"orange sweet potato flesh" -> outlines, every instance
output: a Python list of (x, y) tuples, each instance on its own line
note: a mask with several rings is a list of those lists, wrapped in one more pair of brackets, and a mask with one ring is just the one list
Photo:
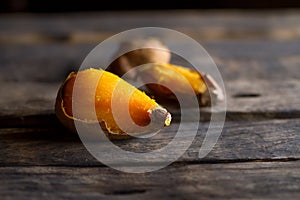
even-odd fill
[[(165, 63), (153, 63), (145, 66), (139, 71), (139, 74), (142, 79), (147, 82), (152, 82), (157, 84), (147, 84), (148, 88), (156, 95), (154, 96), (160, 96), (164, 98), (174, 98), (172, 91), (162, 85), (169, 85), (171, 84), (175, 87), (173, 92), (177, 92), (189, 95), (195, 95), (202, 94), (207, 91), (207, 87), (204, 80), (199, 72), (183, 67)], [(188, 87), (192, 87), (192, 90), (189, 90)]]
[[(170, 114), (153, 100), (144, 93), (112, 73), (99, 69), (91, 69), (93, 68), (75, 73), (71, 73), (61, 88), (60, 96), (61, 98), (60, 108), (57, 108), (57, 113), (63, 113), (66, 116), (58, 116), (64, 124), (64, 117), (76, 120), (73, 116), (73, 106), (76, 106), (76, 118), (88, 122), (96, 114), (89, 109), (88, 110), (90, 104), (94, 102), (98, 122), (104, 122), (105, 126), (109, 133), (116, 134), (121, 134), (125, 132), (119, 127), (114, 114), (113, 111), (121, 113), (121, 115), (117, 116), (119, 121), (125, 122), (127, 130), (131, 130), (132, 123), (140, 126), (144, 126), (148, 125), (152, 119), (151, 113), (156, 110), (162, 111), (161, 120), (165, 120), (164, 124), (169, 126), (170, 120)], [(122, 113), (126, 113), (126, 108), (129, 112), (131, 119), (126, 118), (122, 118)], [(75, 78), (76, 80), (76, 98), (73, 97), (73, 93)], [(125, 100), (126, 98), (130, 99), (128, 105)], [(112, 111), (112, 100), (114, 100), (114, 107)], [(60, 109), (64, 112), (60, 112)]]
[[(216, 82), (211, 76), (188, 68), (167, 63), (150, 63), (140, 68), (138, 72), (139, 77), (144, 81), (151, 92), (160, 102), (165, 102), (169, 100), (177, 100), (176, 94), (186, 96), (196, 95), (198, 100), (199, 106), (210, 106), (224, 99), (222, 92), (219, 85)], [(172, 91), (163, 85), (172, 86)], [(187, 102), (187, 106), (190, 104)]]

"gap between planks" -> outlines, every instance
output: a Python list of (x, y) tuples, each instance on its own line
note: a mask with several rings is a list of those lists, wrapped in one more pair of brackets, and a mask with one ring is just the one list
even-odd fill
[[(200, 161), (202, 160), (196, 161), (176, 161), (167, 166), (166, 167), (166, 168), (171, 167), (177, 167), (189, 165), (203, 165), (207, 164), (211, 165), (228, 164), (233, 164), (254, 163), (276, 163), (295, 162), (300, 161), (300, 158), (277, 158), (273, 159), (247, 159), (227, 160), (218, 160)], [(18, 165), (4, 165), (0, 164), (0, 168), (5, 168), (12, 167), (16, 168), (31, 167), (54, 167), (61, 168), (59, 167), (70, 168), (111, 168), (99, 162), (99, 165), (72, 165), (56, 164), (50, 165), (52, 164), (42, 165)], [(129, 167), (133, 167), (135, 166), (131, 166)]]

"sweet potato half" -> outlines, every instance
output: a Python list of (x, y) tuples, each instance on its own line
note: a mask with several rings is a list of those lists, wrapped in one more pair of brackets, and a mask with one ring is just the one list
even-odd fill
[[(90, 68), (76, 73), (74, 72), (70, 73), (58, 91), (55, 108), (56, 114), (59, 120), (68, 128), (73, 131), (77, 131), (73, 122), (76, 120), (87, 123), (99, 123), (105, 130), (109, 139), (122, 139), (131, 137), (128, 133), (145, 134), (145, 129), (140, 129), (144, 127), (149, 127), (149, 132), (156, 131), (165, 126), (170, 125), (171, 117), (170, 113), (143, 92), (128, 83), (112, 73), (99, 69)], [(76, 81), (76, 98), (74, 98), (73, 94), (75, 79)], [(95, 112), (88, 106), (92, 104), (95, 106)], [(73, 116), (74, 105), (76, 108), (76, 117)], [(125, 114), (129, 112), (130, 116), (129, 118)], [(91, 120), (94, 119), (96, 114), (97, 121)], [(122, 128), (118, 125), (122, 123)], [(152, 127), (148, 125), (152, 123)], [(95, 84), (93, 90), (93, 84)]]

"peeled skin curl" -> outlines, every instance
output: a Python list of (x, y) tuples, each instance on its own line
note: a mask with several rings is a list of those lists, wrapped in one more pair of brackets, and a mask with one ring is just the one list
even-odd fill
[[(57, 117), (66, 127), (75, 132), (74, 120), (77, 120), (88, 123), (99, 123), (106, 131), (107, 136), (111, 139), (120, 139), (129, 138), (128, 132), (140, 134), (145, 134), (140, 132), (140, 127), (145, 127), (153, 123), (158, 126), (151, 126), (148, 132), (155, 131), (153, 128), (158, 129), (170, 125), (171, 117), (170, 113), (159, 105), (144, 93), (112, 73), (99, 69), (90, 68), (76, 73), (72, 72), (62, 85), (58, 93), (55, 108)], [(73, 92), (75, 80), (76, 80), (76, 99), (73, 95)], [(73, 106), (76, 107), (76, 117), (73, 116)], [(90, 105), (94, 105), (95, 112), (90, 109)], [(129, 113), (129, 118), (123, 113)], [(120, 121), (122, 125), (122, 129), (119, 127)]]
[[(223, 99), (223, 95), (220, 88), (211, 76), (204, 74), (186, 67), (178, 66), (167, 63), (150, 63), (140, 68), (138, 72), (138, 76), (144, 81), (149, 89), (153, 95), (157, 98), (165, 100), (169, 100), (176, 99), (175, 93), (186, 96), (192, 95), (196, 95), (198, 99), (200, 106), (210, 106), (218, 101)], [(172, 85), (173, 90), (171, 91), (168, 87), (164, 87)], [(191, 86), (192, 90), (189, 89)]]

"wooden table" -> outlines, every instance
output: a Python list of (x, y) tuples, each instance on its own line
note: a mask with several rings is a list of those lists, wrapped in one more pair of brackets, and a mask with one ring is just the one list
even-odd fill
[[(256, 11), (194, 11), (116, 12), (58, 14), (17, 14), (0, 16), (0, 175), (0, 199), (97, 199), (101, 198), (116, 199), (253, 199), (300, 199), (300, 97), (300, 10)], [(200, 42), (213, 58), (222, 73), (227, 93), (228, 104), (226, 122), (220, 138), (211, 152), (203, 159), (198, 158), (199, 145), (203, 140), (203, 133), (209, 122), (203, 120), (193, 143), (183, 156), (171, 165), (158, 171), (142, 174), (130, 174), (117, 171), (104, 165), (89, 154), (82, 144), (78, 136), (67, 131), (58, 123), (53, 110), (56, 93), (60, 84), (69, 72), (78, 68), (84, 58), (95, 45), (113, 34), (129, 29), (144, 26), (154, 26), (170, 28), (185, 33)], [(169, 139), (176, 122), (174, 122), (161, 138), (150, 145), (144, 144), (135, 145), (135, 140), (117, 142), (122, 147), (146, 149), (150, 150), (162, 141)]]

